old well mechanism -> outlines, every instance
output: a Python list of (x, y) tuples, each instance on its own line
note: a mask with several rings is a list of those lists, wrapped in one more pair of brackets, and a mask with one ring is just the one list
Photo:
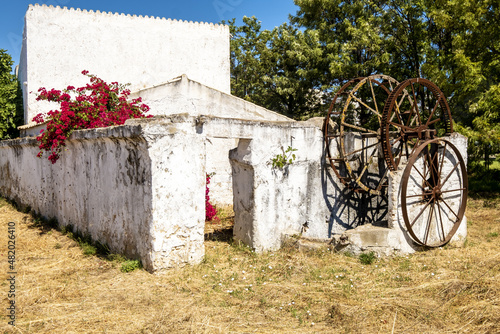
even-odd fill
[(326, 150), (326, 158), (335, 174), (344, 185), (356, 192), (362, 192), (381, 196), (388, 185), (388, 173), (404, 168), (399, 196), (403, 220), (408, 234), (417, 244), (430, 247), (439, 247), (449, 242), (461, 223), (465, 210), (467, 198), (467, 176), (465, 162), (459, 151), (449, 138), (453, 130), (452, 118), (446, 98), (440, 89), (433, 83), (428, 80), (419, 78), (409, 79), (400, 83), (391, 77), (383, 75), (374, 75), (350, 80), (338, 90), (333, 99), (325, 119), (324, 128), (324, 138)]

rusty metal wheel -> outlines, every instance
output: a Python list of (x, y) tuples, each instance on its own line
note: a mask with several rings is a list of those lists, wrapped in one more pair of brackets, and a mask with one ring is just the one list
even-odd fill
[(450, 141), (440, 138), (425, 141), (414, 150), (403, 173), (401, 189), (401, 202), (403, 219), (407, 230), (413, 240), (420, 245), (431, 247), (438, 247), (447, 244), (456, 232), (463, 218), (466, 206), (468, 181), (465, 163), (459, 151)]
[(387, 98), (398, 84), (396, 80), (388, 76), (382, 75), (374, 75), (368, 77), (356, 78), (345, 84), (335, 95), (325, 119), (324, 128), (324, 135), (327, 157), (333, 170), (344, 184), (356, 190), (363, 191), (380, 196), (382, 187), (386, 185), (387, 169), (380, 148), (380, 129), (383, 112)]
[(419, 78), (404, 80), (393, 91), (386, 102), (381, 124), (381, 142), (385, 160), (390, 170), (396, 170), (401, 160), (408, 160), (418, 145), (425, 140), (443, 136), (453, 132), (451, 113), (445, 96), (437, 86), (428, 80)]

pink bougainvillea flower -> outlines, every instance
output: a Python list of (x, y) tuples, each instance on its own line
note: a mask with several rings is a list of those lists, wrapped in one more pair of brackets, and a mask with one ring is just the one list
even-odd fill
[(205, 205), (206, 217), (206, 221), (218, 220), (216, 208), (210, 203), (209, 191), (209, 187), (208, 186), (210, 183), (211, 176), (207, 174), (206, 177), (206, 193), (205, 200), (206, 198)]
[[(54, 89), (48, 90), (42, 86), (38, 91), (37, 101), (43, 100), (56, 102), (60, 104), (60, 110), (50, 110), (46, 115), (47, 123), (46, 130), (41, 132), (38, 138), (40, 152), (36, 155), (40, 158), (45, 150), (50, 153), (48, 160), (54, 163), (59, 159), (66, 140), (76, 129), (84, 129), (124, 124), (127, 119), (153, 117), (145, 114), (149, 109), (148, 105), (143, 104), (141, 99), (127, 100), (130, 90), (116, 82), (109, 84), (85, 70), (81, 73), (89, 77), (91, 84), (77, 88), (69, 86), (63, 91)], [(41, 113), (34, 117), (33, 121), (39, 124), (44, 122), (44, 117)]]

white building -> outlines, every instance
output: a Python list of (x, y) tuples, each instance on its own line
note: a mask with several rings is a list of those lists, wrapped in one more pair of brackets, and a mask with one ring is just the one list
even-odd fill
[(229, 31), (228, 26), (216, 24), (180, 21), (156, 17), (140, 16), (48, 6), (29, 5), (25, 18), (22, 50), (19, 65), (19, 78), (23, 85), (23, 92), (25, 112), (25, 124), (29, 123), (36, 114), (48, 111), (48, 106), (35, 101), (37, 91), (40, 87), (62, 89), (70, 85), (77, 87), (89, 82), (81, 73), (85, 69), (108, 82), (131, 83), (130, 90), (133, 91), (157, 85), (184, 74), (196, 81), (225, 93), (230, 93)]

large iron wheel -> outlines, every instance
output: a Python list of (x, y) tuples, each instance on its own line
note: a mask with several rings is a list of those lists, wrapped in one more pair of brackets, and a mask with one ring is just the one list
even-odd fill
[(401, 196), (402, 214), (406, 228), (412, 239), (418, 244), (430, 247), (438, 247), (447, 244), (456, 232), (463, 218), (466, 206), (468, 181), (465, 163), (457, 148), (450, 141), (440, 138), (436, 138), (424, 142), (415, 149), (407, 164), (402, 177)]
[[(382, 75), (374, 75), (368, 77), (356, 78), (345, 84), (335, 95), (325, 119), (324, 132), (325, 145), (328, 159), (332, 168), (341, 181), (349, 187), (380, 196), (382, 187), (386, 185), (387, 177), (387, 169), (380, 150), (380, 130), (383, 113), (387, 98), (398, 84), (396, 80), (388, 76)], [(338, 156), (334, 156), (331, 149), (332, 142), (338, 142)], [(338, 141), (331, 140), (337, 137)]]
[(385, 159), (390, 170), (396, 170), (402, 159), (407, 161), (419, 144), (425, 140), (443, 136), (453, 132), (452, 121), (449, 107), (444, 95), (438, 87), (429, 80), (418, 78), (406, 80), (399, 84), (390, 95), (385, 105), (381, 126), (381, 143)]

